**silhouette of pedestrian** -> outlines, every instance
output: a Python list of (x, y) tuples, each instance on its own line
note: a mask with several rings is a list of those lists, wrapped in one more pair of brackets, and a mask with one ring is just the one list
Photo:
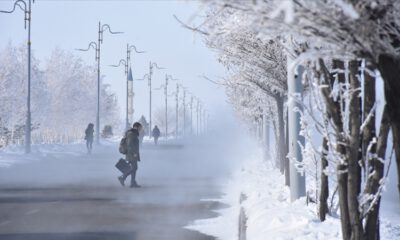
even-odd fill
[(85, 131), (85, 137), (87, 150), (90, 155), (92, 151), (93, 138), (94, 132), (94, 125), (93, 123), (89, 123)]
[(153, 135), (155, 145), (159, 144), (158, 143), (158, 139), (160, 136), (160, 131), (157, 125), (156, 124), (152, 132), (152, 137)]
[(136, 122), (133, 124), (133, 128), (129, 129), (125, 134), (126, 138), (126, 145), (127, 149), (126, 156), (126, 160), (130, 166), (131, 167), (131, 171), (126, 173), (119, 177), (118, 178), (118, 179), (123, 187), (125, 185), (125, 181), (128, 176), (131, 175), (131, 182), (130, 187), (133, 188), (137, 188), (141, 186), (137, 184), (136, 179), (136, 172), (138, 168), (138, 163), (136, 162), (140, 161), (139, 145), (139, 133), (142, 129), (142, 125), (140, 123)]

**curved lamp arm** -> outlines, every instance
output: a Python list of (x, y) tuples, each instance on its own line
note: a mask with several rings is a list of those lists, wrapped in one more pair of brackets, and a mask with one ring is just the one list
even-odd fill
[(180, 79), (176, 79), (171, 76), (173, 75), (166, 75), (166, 77), (170, 80), (177, 81)]
[[(26, 11), (27, 7), (26, 2), (22, 0), (17, 0), (14, 4), (13, 9), (9, 11), (1, 10), (0, 11), (2, 13), (13, 13), (16, 9), (17, 5), (22, 11)], [(20, 4), (19, 6), (19, 3), (23, 3), (24, 5), (24, 6), (23, 8)]]
[(161, 89), (165, 88), (165, 86), (163, 83), (161, 86), (157, 88), (153, 88), (153, 90), (163, 90)]
[(166, 68), (160, 67), (156, 64), (158, 63), (153, 62), (151, 65), (152, 67), (156, 67), (158, 69), (164, 69)]
[(123, 59), (121, 59), (118, 64), (119, 65), (108, 65), (112, 67), (117, 67), (121, 66), (122, 63), (126, 68), (126, 66), (127, 64), (125, 60)]
[(96, 61), (98, 57), (98, 46), (96, 42), (92, 41), (92, 43), (91, 41), (86, 49), (76, 49), (74, 50), (81, 51), (88, 51), (91, 49), (89, 48), (93, 48), (96, 51), (95, 56)]
[(92, 42), (91, 41), (86, 49), (76, 49), (74, 50), (81, 51), (89, 51), (91, 47), (92, 48), (96, 50), (97, 50), (97, 43), (93, 41)]
[[(25, 1), (23, 0), (18, 0), (14, 2), (13, 9), (9, 11), (1, 10), (0, 9), (0, 13), (13, 13), (16, 9), (17, 5), (25, 14), (25, 18), (24, 27), (26, 30), (27, 21), (31, 20), (28, 14), (27, 5)], [(21, 2), (23, 5), (22, 7), (20, 4)]]
[(129, 51), (133, 50), (132, 49), (137, 53), (146, 53), (146, 51), (138, 51), (135, 45), (130, 45), (129, 47)]
[(144, 78), (136, 79), (137, 80), (146, 80), (149, 76), (149, 74), (146, 74), (142, 77)]
[(114, 32), (112, 31), (110, 26), (108, 25), (110, 24), (103, 24), (102, 27), (102, 31), (103, 33), (106, 29), (107, 30), (112, 34), (121, 34), (125, 32)]

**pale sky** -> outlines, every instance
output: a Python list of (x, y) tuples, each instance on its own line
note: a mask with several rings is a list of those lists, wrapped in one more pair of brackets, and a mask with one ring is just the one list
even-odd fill
[[(206, 47), (202, 36), (194, 33), (184, 28), (173, 18), (173, 14), (177, 15), (181, 20), (193, 24), (201, 24), (201, 1), (180, 1), (164, 0), (132, 1), (60, 0), (35, 0), (32, 11), (32, 49), (39, 60), (44, 63), (54, 48), (58, 47), (65, 50), (73, 51), (77, 48), (86, 48), (89, 42), (97, 41), (98, 21), (110, 25), (113, 31), (123, 31), (125, 34), (113, 35), (104, 32), (104, 42), (102, 46), (101, 72), (106, 76), (105, 81), (110, 84), (113, 91), (117, 93), (121, 110), (121, 118), (124, 118), (126, 91), (126, 79), (123, 68), (112, 68), (107, 65), (118, 63), (121, 58), (126, 58), (126, 43), (133, 44), (140, 50), (148, 51), (144, 54), (132, 54), (133, 61), (132, 65), (134, 78), (140, 78), (148, 72), (149, 60), (167, 69), (154, 71), (153, 80), (153, 89), (164, 83), (165, 74), (170, 74), (202, 100), (211, 113), (211, 118), (216, 117), (215, 113), (225, 113), (228, 106), (223, 88), (217, 86), (203, 79), (199, 75), (205, 75), (211, 78), (216, 78), (224, 76), (224, 68), (217, 62), (215, 53)], [(14, 45), (19, 45), (26, 42), (27, 32), (24, 28), (23, 13), (19, 10), (11, 14), (0, 14), (0, 48), (3, 49), (10, 41)], [(148, 90), (147, 81), (134, 82), (135, 94), (134, 104), (135, 110), (135, 120), (142, 114), (148, 118)], [(164, 106), (164, 96), (162, 91), (153, 91), (153, 110)], [(95, 64), (94, 50), (87, 52), (75, 52), (89, 64)], [(10, 10), (14, 2), (10, 0), (0, 0), (0, 10)], [(172, 93), (176, 87), (175, 82), (171, 82), (169, 92)], [(176, 101), (171, 97), (168, 101), (173, 105)]]

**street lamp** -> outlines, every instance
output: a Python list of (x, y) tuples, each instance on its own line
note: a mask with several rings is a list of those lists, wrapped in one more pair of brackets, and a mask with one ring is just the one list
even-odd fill
[(31, 17), (32, 13), (31, 8), (32, 3), (34, 3), (34, 0), (18, 0), (14, 2), (14, 4), (13, 9), (10, 11), (6, 11), (0, 10), (0, 13), (13, 13), (16, 9), (16, 7), (19, 7), (23, 12), (24, 10), (24, 16), (25, 24), (24, 26), (25, 30), (28, 24), (28, 40), (27, 44), (28, 48), (28, 76), (27, 111), (27, 116), (25, 130), (25, 153), (30, 153), (31, 151), (31, 105), (30, 101), (31, 97), (31, 45)]
[[(131, 45), (127, 44), (127, 52), (126, 61), (125, 59), (121, 59), (118, 64), (119, 65), (109, 65), (113, 67), (118, 67), (122, 64), (123, 64), (125, 72), (126, 78), (127, 76), (126, 98), (126, 130), (129, 129), (129, 114), (133, 114), (134, 113), (133, 106), (133, 82), (132, 71), (130, 66), (131, 52), (132, 48), (136, 53), (146, 53), (143, 51), (138, 51), (134, 45)], [(129, 105), (129, 97), (131, 97), (131, 105)], [(130, 91), (128, 90), (131, 89)], [(128, 107), (130, 106), (131, 108)]]
[(197, 97), (196, 100), (197, 101), (196, 108), (196, 132), (198, 136), (200, 132), (200, 128), (199, 124), (201, 120), (200, 118), (201, 118), (200, 114), (201, 108), (201, 103), (199, 99)]
[[(185, 99), (186, 91), (185, 87), (181, 84), (177, 84), (176, 99), (176, 122), (177, 130), (178, 130), (179, 112), (179, 102), (178, 104), (179, 96), (179, 87), (182, 88), (183, 92), (183, 115), (184, 113), (183, 120), (183, 129), (182, 134), (184, 134), (185, 130)], [(178, 132), (177, 131), (177, 136), (178, 134)]]
[(187, 135), (186, 134), (186, 95), (187, 89), (182, 86), (183, 90), (183, 136)]
[(193, 105), (194, 97), (192, 94), (190, 102), (190, 117), (191, 131), (191, 135), (193, 135)]
[(150, 62), (149, 65), (149, 73), (144, 75), (145, 76), (141, 79), (137, 79), (139, 80), (143, 80), (147, 78), (148, 79), (149, 93), (149, 136), (151, 139), (152, 121), (152, 85), (151, 80), (153, 72), (153, 68), (155, 67), (158, 69), (165, 69), (163, 68), (158, 66), (157, 63), (153, 62), (154, 63)]
[(100, 55), (101, 45), (103, 42), (103, 34), (105, 30), (108, 30), (110, 34), (120, 34), (124, 32), (115, 32), (111, 31), (111, 27), (107, 24), (102, 25), (100, 21), (99, 20), (98, 37), (98, 41), (97, 43), (93, 41), (89, 43), (89, 45), (87, 49), (77, 49), (75, 50), (84, 51), (88, 51), (92, 47), (96, 52), (95, 58), (97, 61), (98, 66), (97, 73), (98, 77), (97, 82), (97, 106), (96, 125), (96, 143), (99, 144), (100, 128)]
[(165, 84), (162, 85), (158, 88), (154, 90), (159, 90), (163, 88), (164, 88), (165, 104), (165, 136), (167, 140), (168, 134), (168, 99), (168, 80), (178, 81), (177, 80), (179, 79), (175, 79), (171, 76), (173, 75), (167, 75), (166, 73), (165, 78)]
[(202, 112), (202, 127), (203, 131), (201, 132), (205, 133), (206, 131), (206, 123), (207, 119), (206, 117), (207, 113), (207, 109), (204, 108)]

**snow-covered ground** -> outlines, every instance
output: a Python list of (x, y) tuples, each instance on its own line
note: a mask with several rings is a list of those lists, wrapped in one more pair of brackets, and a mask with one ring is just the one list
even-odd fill
[[(340, 226), (340, 220), (335, 217), (328, 217), (326, 221), (321, 223), (317, 216), (315, 204), (306, 205), (304, 198), (291, 203), (288, 188), (284, 186), (284, 178), (277, 169), (273, 167), (271, 161), (264, 161), (261, 149), (248, 149), (254, 154), (247, 157), (232, 177), (224, 186), (224, 196), (217, 201), (227, 204), (227, 208), (217, 210), (219, 216), (215, 218), (197, 220), (186, 227), (206, 234), (215, 236), (222, 240), (233, 240), (238, 238), (238, 219), (241, 206), (245, 209), (247, 220), (247, 239), (251, 240), (266, 239), (303, 239), (307, 240), (316, 239), (341, 239)], [(13, 146), (0, 150), (0, 167), (5, 167), (26, 162), (39, 160), (45, 157), (64, 157), (68, 155), (75, 156), (87, 154), (83, 141), (75, 144), (63, 145), (54, 144), (50, 145), (33, 145), (32, 154), (28, 155), (23, 154), (23, 147)], [(400, 209), (397, 190), (395, 186), (396, 177), (393, 165), (392, 167), (391, 178), (384, 194), (381, 213), (381, 239), (393, 240), (400, 239)], [(108, 141), (103, 141), (102, 145), (115, 144), (119, 139), (115, 138)], [(247, 197), (241, 204), (239, 200), (242, 193)], [(147, 143), (151, 139), (145, 139)]]
[[(300, 239), (309, 240), (322, 239), (326, 240), (331, 239), (341, 239), (340, 222), (339, 218), (328, 216), (326, 221), (322, 222), (318, 218), (315, 204), (306, 205), (306, 200), (303, 198), (291, 203), (289, 190), (284, 184), (284, 178), (277, 169), (273, 167), (271, 161), (263, 161), (261, 150), (244, 161), (243, 166), (232, 178), (225, 186), (225, 196), (220, 201), (230, 206), (221, 210), (216, 211), (221, 215), (215, 218), (197, 220), (186, 228), (215, 236), (219, 239), (224, 240), (228, 240), (237, 239), (238, 233), (238, 225), (240, 208), (243, 207), (245, 211), (247, 219), (247, 240), (284, 239)], [(384, 199), (382, 204), (381, 221), (381, 239), (393, 240), (400, 239), (400, 205)], [(245, 194), (248, 197), (240, 204), (239, 198), (241, 193)]]
[(75, 144), (70, 144), (66, 145), (60, 144), (46, 144), (32, 145), (31, 154), (27, 155), (24, 152), (24, 146), (20, 145), (12, 145), (5, 148), (0, 149), (0, 167), (8, 167), (14, 164), (19, 164), (32, 161), (40, 160), (40, 159), (49, 155), (53, 155), (57, 158), (58, 154), (62, 153), (64, 155), (71, 155), (76, 156), (82, 154), (86, 154), (86, 146), (82, 143), (77, 143)]

